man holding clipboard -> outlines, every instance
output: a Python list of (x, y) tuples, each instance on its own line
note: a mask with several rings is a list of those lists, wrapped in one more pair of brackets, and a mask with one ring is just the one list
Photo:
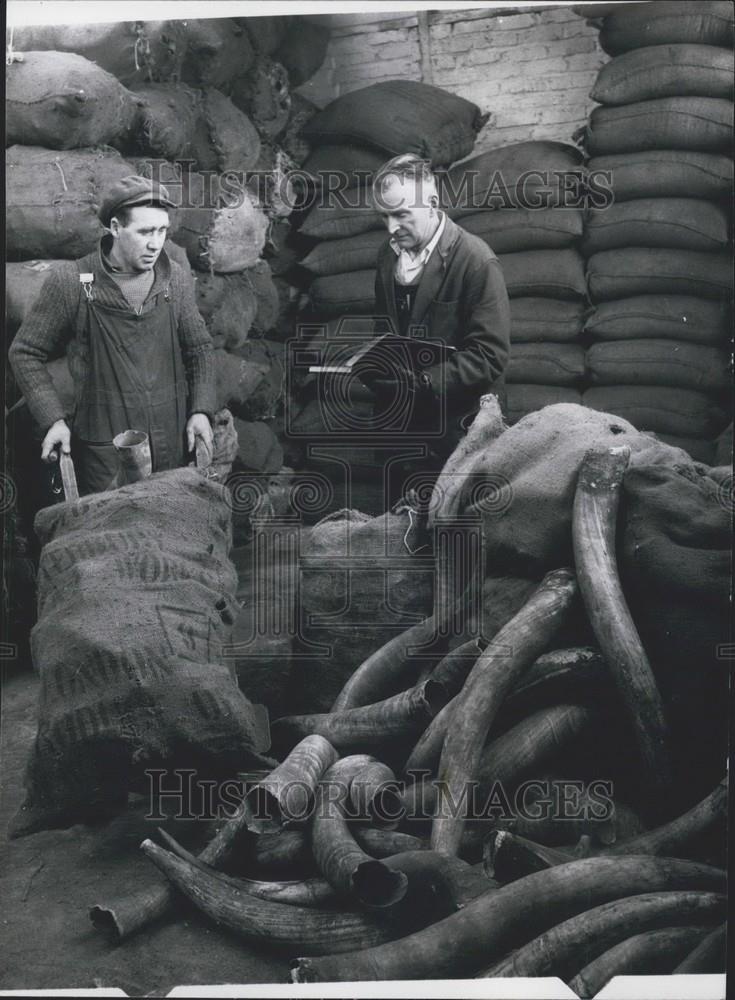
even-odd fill
[[(386, 337), (361, 362), (357, 375), (375, 393), (375, 414), (407, 408), (405, 428), (414, 439), (425, 434), (425, 442), (441, 465), (454, 449), (477, 410), (481, 395), (495, 391), (504, 409), (504, 371), (509, 355), (510, 314), (508, 297), (500, 265), (494, 253), (481, 239), (463, 230), (440, 210), (436, 181), (428, 162), (411, 153), (392, 158), (378, 171), (373, 182), (373, 200), (391, 236), (378, 252), (376, 280), (376, 317), (387, 317)], [(415, 347), (399, 343), (403, 338), (419, 342)]]

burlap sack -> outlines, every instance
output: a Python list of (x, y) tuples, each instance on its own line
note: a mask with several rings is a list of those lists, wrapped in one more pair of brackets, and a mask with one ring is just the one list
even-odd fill
[(733, 99), (733, 76), (735, 68), (732, 49), (697, 44), (647, 45), (642, 48), (638, 48), (614, 58), (602, 67), (589, 94), (592, 100), (604, 105), (618, 105), (673, 96), (696, 96)]
[(253, 333), (259, 336), (267, 334), (274, 329), (278, 321), (280, 309), (280, 302), (278, 290), (273, 281), (270, 264), (264, 260), (259, 260), (256, 264), (243, 272), (243, 276), (249, 284), (256, 303), (256, 311), (253, 323)]
[(723, 775), (727, 751), (727, 669), (718, 652), (730, 638), (729, 607), (731, 568), (731, 508), (725, 488), (691, 463), (650, 464), (642, 461), (627, 471), (623, 485), (618, 555), (620, 572), (628, 603), (655, 671), (672, 734), (670, 743), (679, 775), (681, 799), (690, 803), (704, 796)]
[(242, 410), (261, 383), (266, 379), (269, 371), (268, 365), (264, 363), (248, 362), (225, 350), (218, 349), (214, 351), (216, 399), (218, 408), (225, 406), (237, 416), (241, 416)]
[(712, 253), (677, 249), (633, 247), (605, 251), (592, 255), (587, 261), (587, 280), (590, 298), (596, 302), (641, 295), (688, 295), (717, 300), (731, 298), (733, 285), (732, 262), (729, 253)]
[(200, 170), (212, 169), (223, 173), (229, 171), (239, 172), (253, 170), (258, 162), (261, 149), (260, 139), (256, 129), (245, 113), (234, 105), (228, 97), (216, 88), (211, 87), (203, 90), (202, 107), (202, 115), (207, 128), (209, 153), (206, 162), (203, 153), (199, 154)]
[(686, 452), (694, 462), (702, 463), (707, 466), (712, 466), (716, 464), (716, 446), (714, 441), (674, 435), (656, 434), (658, 439), (674, 447), (679, 448)]
[(329, 29), (321, 24), (315, 24), (300, 18), (296, 20), (289, 19), (285, 34), (274, 54), (274, 59), (285, 67), (292, 87), (300, 86), (316, 74), (324, 61), (329, 40)]
[(179, 223), (176, 240), (186, 251), (191, 263), (197, 270), (230, 273), (241, 271), (254, 265), (259, 258), (265, 244), (268, 225), (267, 217), (245, 188), (233, 183), (218, 183), (218, 178), (199, 173), (183, 174), (181, 181), (182, 205), (177, 212)]
[(266, 763), (255, 746), (262, 746), (255, 710), (237, 688), (223, 652), (237, 613), (235, 571), (227, 556), (231, 545), (230, 512), (225, 489), (191, 469), (178, 469), (113, 491), (44, 509), (36, 517), (35, 530), (43, 547), (39, 568), (39, 620), (31, 636), (33, 662), (41, 681), (39, 728), (26, 775), (26, 798), (13, 823), (13, 835), (77, 822), (123, 809), (129, 788), (146, 789), (145, 770), (152, 768), (195, 768), (198, 777), (234, 776), (238, 770)]
[(195, 284), (197, 306), (206, 324), (216, 348), (231, 350), (244, 343), (253, 324), (257, 306), (251, 285), (243, 273), (223, 275), (193, 272)]
[(528, 414), (554, 404), (567, 403), (581, 405), (582, 399), (581, 393), (575, 389), (558, 387), (553, 385), (511, 384), (506, 387), (506, 412), (507, 422), (512, 425)]
[(615, 414), (629, 421), (641, 430), (649, 430), (658, 433), (692, 437), (711, 438), (720, 432), (727, 422), (727, 415), (710, 396), (696, 390), (654, 386), (636, 386), (620, 385), (589, 388), (583, 393), (583, 405), (610, 414)]
[[(292, 668), (292, 647), (296, 632), (296, 609), (298, 577), (298, 527), (293, 525), (285, 530), (279, 522), (268, 522), (260, 518), (248, 544), (234, 553), (238, 574), (237, 598), (241, 608), (233, 630), (233, 652), (239, 687), (246, 697), (267, 707), (271, 718), (281, 717), (289, 711), (287, 699)], [(251, 504), (265, 492), (264, 475), (249, 483), (240, 475), (234, 489)]]
[[(196, 160), (195, 147), (202, 137), (197, 134), (201, 126), (201, 96), (199, 92), (183, 84), (159, 83), (136, 87), (135, 92), (142, 104), (142, 110), (135, 136), (135, 146), (139, 153), (169, 160)], [(197, 162), (193, 166), (206, 170)]]
[(170, 161), (182, 161), (184, 168), (202, 171), (237, 172), (252, 170), (256, 165), (260, 152), (260, 139), (252, 123), (225, 95), (215, 88), (200, 90), (181, 84), (150, 84), (136, 88), (135, 93), (144, 104), (134, 139), (136, 152)]
[(137, 171), (113, 149), (84, 149), (68, 151), (53, 151), (34, 146), (15, 145), (6, 150), (6, 223), (7, 257), (12, 260), (26, 260), (34, 258), (52, 258), (75, 259), (91, 252), (104, 231), (97, 214), (103, 193), (114, 183)]
[(515, 143), (489, 150), (454, 166), (440, 180), (440, 202), (454, 219), (486, 209), (497, 209), (517, 207), (539, 210), (544, 208), (565, 207), (569, 205), (569, 192), (577, 189), (575, 178), (581, 178), (584, 172), (581, 166), (582, 154), (578, 148), (570, 144), (544, 140)]
[(582, 236), (583, 222), (581, 210), (569, 209), (562, 211), (554, 209), (509, 208), (485, 211), (472, 215), (462, 217), (458, 225), (469, 232), (479, 236), (498, 254), (511, 253), (530, 250), (556, 249), (571, 246)]
[(270, 338), (284, 341), (290, 341), (298, 331), (301, 321), (299, 301), (303, 295), (302, 290), (284, 277), (274, 276), (272, 280), (278, 297), (278, 314), (275, 326), (269, 333)]
[[(505, 575), (491, 571), (485, 575), (482, 586), (482, 603), (479, 622), (474, 616), (470, 617), (465, 635), (451, 638), (448, 647), (453, 648), (477, 633), (489, 642), (524, 606), (540, 582), (539, 578)], [(572, 602), (567, 615), (554, 638), (555, 648), (597, 645), (579, 594)], [(577, 696), (583, 697), (578, 688)]]
[(715, 443), (715, 453), (713, 465), (720, 467), (732, 466), (733, 458), (733, 421), (717, 436)]
[(244, 17), (232, 19), (245, 30), (255, 51), (267, 55), (272, 55), (284, 39), (288, 30), (289, 18), (281, 15), (272, 15), (268, 16)]
[[(482, 460), (465, 491), (465, 514), (481, 518), (488, 571), (533, 577), (559, 566), (573, 565), (571, 525), (573, 503), (578, 471), (586, 451), (593, 447), (629, 445), (632, 466), (644, 461), (651, 464), (689, 461), (687, 455), (636, 431), (626, 420), (571, 404), (557, 404), (528, 415), (502, 434), (484, 449)], [(492, 488), (486, 498), (482, 494), (483, 483)], [(472, 503), (472, 493), (479, 499)]]
[(375, 307), (375, 270), (365, 269), (344, 274), (330, 275), (318, 278), (310, 284), (308, 293), (314, 310), (329, 317), (335, 317), (344, 314), (371, 314)]
[(238, 439), (237, 461), (236, 466), (238, 470), (242, 469), (253, 472), (268, 474), (278, 472), (283, 465), (283, 450), (273, 430), (265, 423), (261, 421), (245, 421), (235, 417), (234, 424)]
[(265, 250), (265, 256), (272, 275), (278, 277), (284, 276), (297, 263), (302, 251), (297, 248), (298, 237), (294, 233), (288, 220), (284, 219), (273, 220)]
[(261, 339), (245, 340), (241, 346), (230, 351), (218, 350), (214, 352), (216, 383), (218, 406), (226, 406), (237, 416), (244, 420), (259, 420), (273, 417), (280, 404), (284, 389), (284, 347), (282, 343)]
[(317, 143), (357, 143), (375, 147), (392, 156), (409, 151), (430, 159), (435, 166), (450, 164), (468, 155), (472, 150), (477, 134), (487, 119), (475, 104), (438, 87), (409, 80), (389, 80), (356, 90), (337, 98), (308, 122), (302, 131), (307, 140)]
[(271, 138), (266, 135), (261, 140), (259, 157), (246, 178), (246, 184), (257, 200), (266, 210), (272, 220), (286, 220), (296, 208), (302, 206), (308, 184), (307, 179), (299, 172), (295, 170), (296, 165), (282, 148), (278, 139)]
[(644, 46), (657, 46), (673, 44), (692, 44), (712, 46), (732, 46), (733, 20), (733, 6), (726, 0), (705, 0), (693, 6), (669, 0), (660, 3), (631, 6), (605, 17), (600, 35), (600, 43), (605, 52), (614, 55)]
[(602, 342), (591, 346), (587, 352), (586, 361), (589, 382), (594, 385), (634, 385), (679, 387), (715, 393), (726, 390), (731, 383), (726, 352), (719, 348), (680, 341), (643, 339)]
[(679, 149), (718, 153), (728, 151), (732, 144), (732, 102), (723, 98), (693, 97), (682, 96), (662, 98), (614, 107), (597, 107), (592, 112), (586, 134), (586, 150), (590, 156), (597, 156), (657, 149)]
[(350, 144), (320, 144), (314, 148), (303, 165), (303, 169), (313, 176), (316, 185), (326, 191), (334, 188), (337, 176), (342, 189), (360, 185), (369, 187), (371, 177), (387, 160), (386, 154), (376, 149)]
[(510, 304), (511, 320), (511, 342), (567, 342), (576, 340), (582, 332), (585, 311), (582, 303), (538, 297), (521, 297), (512, 299)]
[(265, 55), (257, 55), (251, 66), (245, 74), (240, 74), (232, 83), (228, 91), (235, 106), (244, 112), (254, 124), (261, 135), (274, 139), (285, 129), (288, 122), (291, 102), (288, 75), (283, 66)]
[(27, 51), (22, 54), (22, 61), (14, 61), (6, 66), (6, 145), (18, 144), (59, 149), (69, 149), (113, 143), (129, 131), (140, 112), (140, 102), (112, 75), (82, 56), (67, 52)]
[(344, 510), (327, 516), (312, 528), (302, 532), (299, 570), (300, 646), (290, 699), (299, 712), (328, 711), (343, 685), (364, 659), (390, 639), (430, 613), (433, 593), (433, 561), (411, 553), (404, 539), (411, 524), (408, 513), (387, 513), (374, 519), (358, 511)]
[(373, 211), (365, 196), (352, 192), (344, 207), (340, 204), (322, 204), (317, 201), (306, 216), (299, 230), (304, 236), (322, 240), (333, 240), (357, 235), (373, 230), (381, 230), (385, 233), (385, 227), (379, 215)]
[(509, 298), (532, 296), (545, 297), (567, 300), (582, 299), (586, 297), (586, 287), (583, 260), (575, 249), (561, 249), (559, 250), (541, 250), (497, 255), (501, 265)]
[(36, 300), (49, 273), (60, 262), (52, 260), (31, 260), (22, 262), (6, 264), (6, 319), (8, 330), (14, 333), (20, 326)]
[(637, 198), (678, 197), (716, 200), (728, 197), (733, 184), (733, 161), (730, 156), (689, 150), (656, 150), (594, 157), (587, 164), (590, 179), (605, 172), (609, 177), (599, 176), (594, 183), (602, 183), (613, 191), (616, 203)]
[(506, 383), (535, 384), (573, 387), (582, 385), (585, 377), (585, 352), (582, 346), (577, 344), (535, 343), (514, 343), (511, 348), (506, 374)]
[(220, 482), (224, 482), (231, 472), (238, 453), (238, 435), (233, 416), (228, 409), (224, 408), (214, 413), (212, 421), (213, 435), (213, 450), (211, 464), (212, 472), (218, 477)]
[(642, 338), (665, 338), (712, 345), (724, 343), (730, 328), (730, 317), (727, 303), (689, 296), (673, 295), (644, 295), (618, 299), (596, 304), (585, 317), (584, 328), (593, 338), (601, 340), (622, 340)]
[(302, 165), (308, 157), (311, 151), (311, 145), (301, 135), (301, 131), (306, 124), (319, 111), (318, 107), (306, 98), (297, 93), (291, 93), (291, 105), (286, 126), (279, 140), (284, 151), (293, 161), (298, 166)]
[[(313, 456), (307, 454), (308, 446), (316, 439), (324, 439), (334, 435), (354, 433), (355, 429), (363, 430), (369, 427), (373, 412), (374, 397), (366, 390), (360, 395), (358, 386), (350, 386), (349, 407), (346, 412), (343, 401), (331, 402), (322, 398), (310, 398), (304, 402), (291, 397), (285, 403), (286, 418), (283, 437), (284, 446), (288, 463), (299, 469), (305, 467), (311, 468), (314, 464)], [(327, 462), (328, 472), (335, 476), (335, 462)]]
[(101, 23), (27, 25), (15, 27), (13, 33), (13, 48), (19, 52), (44, 51), (75, 53), (85, 57), (116, 77), (123, 85), (128, 86), (153, 80), (163, 81), (177, 74), (186, 49), (185, 22), (175, 20), (161, 21), (136, 21)]
[(252, 338), (233, 350), (232, 354), (233, 362), (240, 358), (245, 366), (252, 366), (259, 369), (265, 369), (265, 376), (258, 384), (254, 392), (240, 405), (238, 415), (245, 420), (269, 419), (275, 416), (281, 404), (285, 389), (285, 379), (286, 349), (282, 343), (262, 338)]
[(389, 236), (386, 230), (382, 229), (340, 239), (329, 240), (318, 244), (299, 262), (301, 267), (318, 276), (333, 275), (375, 268), (379, 249)]
[(660, 247), (699, 251), (722, 251), (728, 244), (728, 214), (722, 206), (701, 199), (653, 197), (642, 198), (611, 205), (606, 208), (590, 210), (587, 215), (584, 236), (580, 248), (583, 255), (588, 256), (601, 251), (625, 247)]
[[(164, 248), (169, 258), (185, 270), (190, 270), (188, 258), (184, 249), (172, 240), (167, 240), (164, 244)], [(172, 224), (172, 230), (176, 232), (176, 225), (177, 221), (175, 212), (170, 212), (169, 217)]]
[(180, 79), (184, 82), (195, 86), (214, 87), (228, 93), (233, 81), (249, 69), (254, 60), (253, 46), (247, 33), (235, 18), (220, 18), (188, 19), (183, 22), (185, 55), (181, 66)]

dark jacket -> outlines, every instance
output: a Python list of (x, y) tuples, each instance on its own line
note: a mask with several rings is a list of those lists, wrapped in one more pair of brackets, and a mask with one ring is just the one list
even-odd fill
[[(40, 294), (15, 337), (9, 351), (9, 358), (18, 385), (37, 424), (44, 431), (59, 419), (71, 419), (74, 413), (66, 410), (56, 391), (45, 363), (66, 352), (77, 402), (88, 374), (88, 354), (85, 339), (83, 292), (79, 279), (80, 272), (94, 273), (94, 293), (101, 303), (125, 310), (131, 309), (118, 286), (105, 270), (99, 248), (77, 261), (64, 261), (51, 271), (42, 288)], [(203, 412), (211, 416), (216, 408), (213, 344), (196, 304), (192, 278), (163, 250), (155, 264), (153, 285), (143, 306), (144, 313), (155, 307), (159, 295), (169, 288), (178, 329), (179, 341), (188, 384), (188, 413)]]
[[(510, 314), (509, 301), (500, 264), (488, 245), (447, 218), (444, 231), (421, 276), (409, 322), (409, 328), (423, 327), (427, 338), (458, 348), (446, 363), (427, 369), (432, 381), (432, 391), (437, 399), (443, 395), (452, 426), (452, 439), (461, 436), (462, 427), (477, 409), (480, 396), (490, 391), (496, 392), (504, 406), (504, 371), (509, 357)], [(387, 239), (378, 254), (375, 292), (377, 317), (386, 316), (398, 331), (398, 321), (394, 291), (395, 253)]]

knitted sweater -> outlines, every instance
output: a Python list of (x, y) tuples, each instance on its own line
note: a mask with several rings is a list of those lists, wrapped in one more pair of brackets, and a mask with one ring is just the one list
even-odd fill
[[(94, 275), (93, 294), (101, 305), (134, 313), (124, 295), (103, 264), (99, 248), (77, 261), (62, 262), (50, 272), (36, 301), (15, 337), (9, 351), (9, 359), (19, 388), (24, 395), (32, 416), (44, 431), (59, 419), (71, 419), (74, 413), (65, 410), (46, 368), (46, 362), (66, 353), (75, 389), (75, 409), (88, 373), (88, 353), (84, 320), (86, 308), (79, 273), (89, 272)], [(188, 413), (202, 412), (212, 416), (216, 408), (213, 349), (212, 341), (197, 307), (191, 277), (163, 250), (155, 263), (153, 284), (142, 308), (143, 314), (155, 308), (158, 296), (169, 288), (188, 385)]]
[(150, 271), (146, 272), (123, 272), (113, 267), (106, 257), (103, 262), (108, 272), (120, 289), (129, 305), (136, 312), (141, 311), (155, 281), (155, 273)]

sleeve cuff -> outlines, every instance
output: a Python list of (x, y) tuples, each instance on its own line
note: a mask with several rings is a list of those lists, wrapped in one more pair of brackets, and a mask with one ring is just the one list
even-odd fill
[(62, 420), (69, 424), (71, 420), (70, 415), (66, 413), (60, 404), (58, 408), (50, 405), (39, 409), (38, 406), (31, 410), (31, 414), (35, 421), (42, 430), (44, 435), (57, 422)]

